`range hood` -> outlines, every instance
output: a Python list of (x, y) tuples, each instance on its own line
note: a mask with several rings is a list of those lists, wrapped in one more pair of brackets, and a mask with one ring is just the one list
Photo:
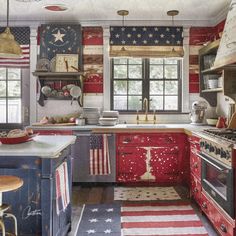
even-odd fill
[(231, 64), (236, 63), (236, 0), (232, 0), (231, 4), (230, 5), (229, 10), (226, 21), (223, 33), (217, 53), (213, 68), (218, 68), (226, 66)]

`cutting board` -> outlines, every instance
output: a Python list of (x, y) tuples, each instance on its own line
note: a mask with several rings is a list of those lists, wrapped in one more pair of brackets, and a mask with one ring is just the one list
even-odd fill
[(31, 125), (34, 126), (73, 126), (77, 124), (74, 123), (61, 123), (51, 124), (47, 124), (35, 123)]

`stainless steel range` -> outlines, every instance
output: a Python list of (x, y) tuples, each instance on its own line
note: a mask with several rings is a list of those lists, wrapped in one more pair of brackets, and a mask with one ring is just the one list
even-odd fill
[(198, 154), (202, 160), (202, 173), (201, 180), (203, 189), (230, 215), (233, 219), (235, 213), (234, 210), (234, 178), (233, 157), (235, 156), (236, 136), (236, 130), (226, 129), (209, 129), (202, 132), (201, 131), (200, 149), (200, 153)]

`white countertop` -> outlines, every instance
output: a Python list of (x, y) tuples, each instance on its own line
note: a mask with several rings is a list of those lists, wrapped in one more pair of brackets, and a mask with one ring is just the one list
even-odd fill
[(0, 144), (0, 156), (32, 156), (44, 158), (57, 158), (61, 151), (70, 145), (74, 143), (75, 143), (76, 137), (77, 136), (52, 136), (41, 135), (34, 137), (33, 140), (25, 143), (17, 144), (12, 145)]

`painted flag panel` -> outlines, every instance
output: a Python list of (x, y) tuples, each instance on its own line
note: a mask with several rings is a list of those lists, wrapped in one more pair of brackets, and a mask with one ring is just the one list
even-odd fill
[(90, 137), (90, 175), (106, 175), (111, 174), (110, 164), (109, 153), (108, 142), (107, 135), (105, 134), (92, 134)]
[[(11, 32), (14, 36), (16, 41), (19, 43), (22, 50), (22, 53), (24, 55), (20, 58), (10, 58), (12, 59), (6, 58), (1, 58), (0, 56), (0, 67), (22, 68), (29, 68), (30, 62), (30, 28), (28, 27), (10, 27)], [(5, 31), (5, 27), (0, 27), (0, 33), (4, 32)]]

